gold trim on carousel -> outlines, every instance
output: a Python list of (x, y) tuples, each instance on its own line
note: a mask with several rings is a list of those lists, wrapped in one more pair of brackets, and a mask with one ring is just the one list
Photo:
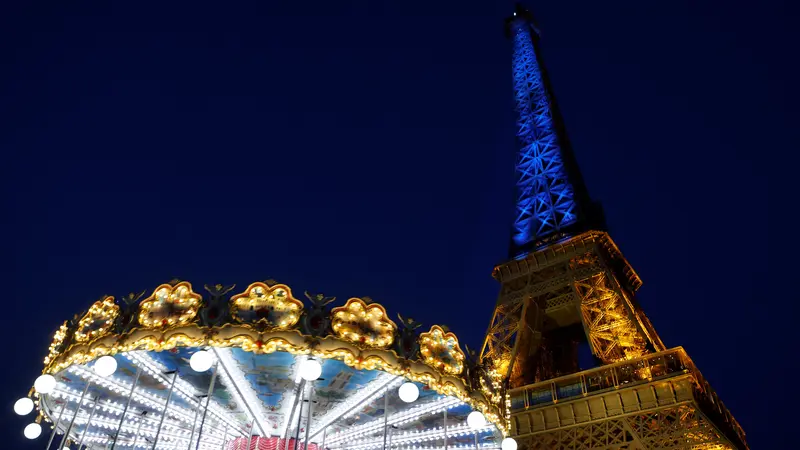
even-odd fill
[[(116, 305), (112, 296), (105, 296), (104, 298), (94, 303), (80, 320), (74, 335), (76, 342), (82, 343), (104, 336), (109, 333), (113, 326), (114, 322), (120, 314), (120, 308)], [(94, 330), (87, 330), (97, 322), (102, 322), (99, 328)]]
[[(202, 302), (202, 296), (192, 291), (191, 283), (183, 281), (174, 285), (162, 284), (154, 290), (152, 295), (140, 303), (137, 320), (139, 324), (146, 328), (164, 328), (186, 324), (195, 319)], [(161, 317), (158, 309), (161, 307), (169, 308)], [(158, 317), (152, 316), (159, 313)], [(169, 311), (173, 308), (177, 311)]]
[[(421, 333), (419, 337), (421, 354), (425, 363), (448, 374), (455, 375), (461, 374), (464, 368), (464, 363), (465, 355), (460, 348), (458, 340), (455, 334), (451, 332), (445, 332), (439, 325), (433, 325), (429, 332)], [(442, 353), (447, 353), (454, 363), (448, 362), (443, 360), (438, 356)], [(453, 344), (452, 349), (446, 345), (451, 338)], [(441, 345), (437, 342), (445, 340), (445, 345)]]
[(373, 348), (388, 348), (394, 341), (394, 335), (398, 326), (390, 319), (384, 307), (376, 303), (367, 305), (361, 298), (350, 298), (344, 306), (334, 307), (331, 312), (333, 333), (343, 340)]
[(48, 350), (48, 356), (44, 360), (44, 364), (48, 365), (53, 362), (60, 353), (59, 348), (64, 341), (68, 332), (68, 324), (66, 320), (54, 334), (53, 338)]
[[(288, 286), (281, 284), (270, 286), (262, 282), (257, 282), (249, 285), (245, 292), (232, 296), (229, 302), (231, 316), (240, 323), (255, 324), (262, 323), (270, 330), (284, 330), (289, 329), (296, 325), (300, 318), (303, 308), (303, 303), (292, 296), (291, 290)], [(256, 310), (265, 308), (275, 314), (275, 324), (268, 316), (255, 320), (249, 320), (242, 317), (240, 312), (249, 308)]]

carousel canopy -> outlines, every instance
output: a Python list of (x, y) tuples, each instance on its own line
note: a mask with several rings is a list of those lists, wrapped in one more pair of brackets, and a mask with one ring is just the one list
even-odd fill
[(382, 306), (366, 299), (350, 298), (345, 304), (328, 309), (334, 298), (306, 294), (306, 303), (296, 299), (288, 286), (271, 282), (254, 283), (235, 295), (233, 286), (206, 286), (206, 296), (196, 293), (189, 282), (175, 282), (157, 287), (149, 297), (131, 294), (118, 302), (111, 296), (104, 297), (57, 330), (45, 361), (44, 373), (34, 389), (41, 420), (54, 422), (61, 441), (79, 443), (90, 448), (175, 448), (216, 449), (263, 448), (293, 450), (303, 447), (337, 449), (498, 448), (506, 429), (505, 394), (498, 378), (463, 352), (454, 334), (436, 325), (419, 334), (420, 323), (399, 316), (396, 323)]

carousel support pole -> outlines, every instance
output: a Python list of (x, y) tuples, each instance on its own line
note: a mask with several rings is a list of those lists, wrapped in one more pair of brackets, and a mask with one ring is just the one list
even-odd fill
[(444, 450), (448, 450), (448, 445), (447, 424), (447, 417), (448, 419), (447, 409), (444, 409), (443, 416), (443, 422), (444, 444)]
[(118, 426), (112, 443), (111, 450), (115, 450), (121, 429), (126, 413), (130, 406), (135, 389), (138, 383), (139, 378), (141, 374), (141, 367), (137, 367), (136, 375), (132, 384), (128, 399), (125, 406)]
[[(192, 427), (189, 439), (189, 444), (187, 448), (187, 450), (191, 450), (192, 444), (192, 443), (196, 429), (197, 421), (197, 417), (199, 412), (199, 408), (198, 407), (195, 411)], [(200, 401), (197, 402), (200, 403)]]
[(251, 445), (253, 432), (253, 427), (255, 424), (255, 416), (252, 420), (249, 435), (247, 441), (247, 446), (245, 450), (249, 450)]
[(59, 449), (61, 449), (65, 446), (70, 433), (74, 425), (77, 416), (81, 408), (86, 394), (91, 386), (91, 382), (87, 381), (86, 386), (83, 391), (76, 407), (76, 410), (69, 424), (59, 445)]
[(314, 388), (313, 383), (309, 389), (308, 400), (308, 406), (305, 437), (304, 442), (304, 446), (303, 450), (308, 450), (309, 436), (310, 432), (310, 428), (312, 416), (312, 412), (313, 402), (312, 403)]
[(218, 367), (214, 366), (212, 375), (207, 395), (199, 430), (197, 443), (194, 450), (199, 450), (200, 443), (203, 431), (203, 428), (211, 398), (213, 393), (218, 372)]
[(46, 450), (50, 450), (49, 449), (53, 441), (57, 431), (59, 425), (60, 425), (67, 403), (65, 402), (62, 406), (57, 420), (54, 425), (54, 428), (48, 441), (46, 448)]
[(478, 450), (479, 450), (478, 441), (478, 431), (476, 430), (474, 434), (475, 449)]
[(294, 450), (298, 450), (299, 444), (299, 440), (300, 430), (302, 423), (302, 414), (304, 401), (303, 398), (305, 393), (305, 389), (306, 381), (302, 380), (299, 393), (300, 397), (299, 406), (298, 419), (298, 423), (296, 431), (295, 439), (295, 443)]
[(320, 450), (325, 450), (325, 445), (327, 428), (326, 426), (323, 430), (322, 446), (321, 449), (317, 449)]
[(137, 427), (133, 442), (132, 447), (135, 450), (141, 428), (144, 421), (144, 418), (147, 413), (147, 411), (143, 411), (141, 416), (140, 421)]
[(93, 419), (98, 404), (100, 399), (99, 395), (95, 400), (94, 404), (92, 409), (88, 420), (86, 426), (85, 426), (80, 438), (77, 449), (80, 450), (82, 446), (87, 432), (91, 424), (91, 420)]
[(388, 444), (388, 448), (391, 449), (392, 443), (393, 434), (395, 429), (397, 429), (397, 426), (395, 425), (391, 425), (389, 428)]
[(387, 442), (388, 424), (388, 408), (389, 390), (387, 389), (384, 395), (384, 416), (383, 439), (383, 450), (387, 450), (386, 446)]
[(178, 373), (175, 369), (173, 377), (164, 407), (163, 413), (162, 413), (156, 433), (155, 437), (153, 441), (152, 450), (155, 450), (163, 423), (168, 411), (168, 407), (173, 393)]
[(222, 439), (222, 443), (220, 448), (221, 450), (225, 450), (225, 442), (227, 438), (228, 426), (229, 426), (227, 422), (226, 422), (224, 430), (223, 438)]

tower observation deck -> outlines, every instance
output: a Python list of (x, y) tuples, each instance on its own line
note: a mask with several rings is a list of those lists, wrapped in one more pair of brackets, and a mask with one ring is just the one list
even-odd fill
[[(512, 44), (512, 74), (517, 122), (516, 201), (508, 261), (495, 267), (493, 275), (501, 284), (501, 291), (481, 352), (481, 360), (509, 387), (510, 430), (522, 449), (747, 449), (744, 432), (682, 348), (666, 348), (634, 296), (643, 283), (607, 232), (601, 207), (591, 200), (582, 179), (541, 56), (538, 28), (531, 13), (518, 5), (512, 16), (505, 21), (505, 31)], [(589, 350), (597, 368), (581, 367), (578, 354), (583, 346)]]

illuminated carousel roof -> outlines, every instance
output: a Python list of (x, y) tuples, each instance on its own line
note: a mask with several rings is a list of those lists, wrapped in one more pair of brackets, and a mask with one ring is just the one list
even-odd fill
[[(505, 395), (499, 380), (463, 352), (454, 334), (436, 325), (418, 335), (419, 323), (399, 316), (396, 324), (382, 306), (365, 299), (351, 298), (343, 305), (327, 309), (333, 298), (306, 294), (306, 303), (296, 299), (288, 286), (269, 282), (252, 284), (245, 290), (232, 296), (234, 286), (206, 286), (207, 296), (195, 292), (187, 281), (161, 285), (147, 298), (131, 294), (118, 302), (107, 296), (94, 303), (87, 312), (63, 324), (55, 335), (34, 393), (40, 421), (57, 422), (55, 440), (82, 444), (91, 448), (157, 448), (234, 449), (257, 448), (296, 450), (307, 443), (309, 449), (338, 449), (499, 448), (506, 430)], [(25, 436), (38, 435), (33, 424)]]

